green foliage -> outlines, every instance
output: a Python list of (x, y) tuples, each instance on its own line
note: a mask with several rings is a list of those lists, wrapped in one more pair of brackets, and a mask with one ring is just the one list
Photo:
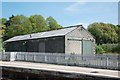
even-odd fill
[(113, 43), (117, 43), (118, 41), (118, 32), (117, 34), (118, 30), (118, 27), (114, 25), (110, 24), (100, 23), (92, 23), (94, 24), (90, 24), (88, 27), (88, 31), (90, 31), (92, 35), (94, 35), (96, 39), (97, 44), (102, 44)]
[[(120, 53), (120, 44), (102, 44), (102, 45), (97, 46), (97, 48), (96, 48), (97, 50), (96, 50), (97, 52), (99, 54), (99, 53)], [(100, 51), (102, 51), (100, 52)], [(103, 52), (102, 52), (103, 51)]]
[(0, 24), (1, 22), (0, 27), (0, 35), (1, 33), (0, 37), (3, 37), (3, 40), (6, 40), (10, 38), (15, 36), (22, 35), (26, 34), (39, 32), (51, 30), (56, 29), (62, 28), (63, 27), (58, 24), (57, 25), (57, 21), (51, 17), (49, 17), (45, 20), (43, 16), (39, 15), (33, 15), (28, 18), (23, 15), (19, 15), (15, 16), (13, 14), (10, 18), (9, 16), (9, 20), (8, 20), (4, 18), (0, 19)]
[(94, 35), (96, 39), (96, 42), (99, 46), (98, 45), (96, 49), (97, 53), (104, 53), (102, 52), (107, 53), (120, 53), (120, 44), (118, 46), (118, 43), (120, 43), (120, 29), (120, 25), (107, 24), (103, 23), (92, 23), (94, 24), (90, 24), (88, 27), (88, 31), (90, 31), (92, 35)]
[(3, 25), (7, 22), (7, 19), (6, 18), (2, 18), (1, 20), (0, 18), (0, 24), (4, 24)]
[(46, 21), (48, 27), (52, 30), (62, 28), (62, 26), (58, 25), (56, 20), (52, 17), (51, 16), (47, 18)]
[(43, 17), (40, 15), (32, 15), (34, 16), (30, 16), (29, 20), (30, 20), (33, 28), (33, 32), (38, 32), (50, 30), (50, 29), (47, 25), (45, 20), (44, 17)]
[(10, 18), (9, 16), (9, 20), (7, 20), (5, 24), (7, 28), (9, 26), (10, 26), (12, 21), (11, 20), (14, 16), (13, 14)]
[(120, 45), (120, 25), (117, 25), (117, 29), (118, 37), (118, 42)]
[(103, 48), (100, 46), (96, 46), (96, 53), (99, 54), (103, 54), (105, 52)]
[(1, 39), (4, 35), (5, 29), (5, 25), (1, 24), (0, 25), (0, 37)]
[(113, 48), (114, 50), (116, 48), (118, 44), (102, 44), (101, 46), (104, 50), (106, 53), (111, 52), (113, 52)]
[(120, 53), (120, 44), (117, 45), (117, 46), (112, 49), (112, 52), (115, 52)]
[(7, 21), (7, 19), (3, 18), (1, 19), (0, 20), (0, 37), (1, 39), (4, 35), (5, 29), (6, 28), (5, 24)]
[(32, 31), (32, 27), (31, 23), (28, 18), (22, 15), (18, 15), (16, 16), (12, 18), (11, 17), (11, 21), (10, 26), (9, 25), (6, 29), (6, 34), (4, 35), (8, 37), (6, 38), (11, 38), (11, 37), (20, 35), (25, 34), (31, 33)]
[(3, 24), (5, 24), (7, 20), (5, 18), (1, 18), (3, 19), (0, 19), (0, 53), (3, 49), (3, 43), (2, 38), (4, 35), (5, 29), (5, 25)]
[(3, 49), (2, 39), (0, 37), (0, 53)]

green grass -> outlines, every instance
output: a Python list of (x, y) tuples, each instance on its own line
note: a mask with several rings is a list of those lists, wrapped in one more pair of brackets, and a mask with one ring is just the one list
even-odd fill
[(110, 52), (106, 53), (102, 53), (105, 54), (120, 54), (120, 53), (115, 53)]

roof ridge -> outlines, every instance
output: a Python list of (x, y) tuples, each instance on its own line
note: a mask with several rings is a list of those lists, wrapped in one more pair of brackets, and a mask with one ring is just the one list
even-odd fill
[[(42, 31), (43, 32), (53, 31), (58, 30), (69, 28), (76, 27), (80, 27), (81, 26), (82, 28), (82, 25), (77, 25), (73, 26), (70, 26), (57, 29), (54, 30)], [(36, 33), (40, 33), (42, 32), (38, 32)], [(32, 34), (34, 34), (33, 32)]]
[(77, 27), (82, 27), (82, 25), (76, 25), (72, 26), (65, 27), (62, 29), (66, 28)]
[[(69, 28), (75, 27), (79, 27), (83, 25), (74, 25), (76, 26), (71, 26), (60, 28), (58, 29), (45, 31), (33, 33), (25, 34), (24, 35), (30, 35), (38, 33), (46, 32), (58, 30)], [(22, 36), (23, 35), (18, 35), (18, 36)], [(15, 35), (14, 37), (16, 37)]]

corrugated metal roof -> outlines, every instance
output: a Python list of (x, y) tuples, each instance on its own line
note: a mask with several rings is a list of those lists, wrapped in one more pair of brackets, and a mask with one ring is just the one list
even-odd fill
[(18, 36), (16, 36), (5, 41), (6, 42), (16, 41), (23, 40), (32, 39), (43, 38), (57, 36), (63, 36), (67, 34), (67, 33), (72, 31), (73, 30), (77, 28), (78, 27), (68, 27), (70, 28), (66, 28), (55, 30), (49, 31), (36, 33), (24, 35)]

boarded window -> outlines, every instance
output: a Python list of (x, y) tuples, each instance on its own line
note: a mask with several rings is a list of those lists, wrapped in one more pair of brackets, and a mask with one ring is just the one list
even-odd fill
[(68, 53), (70, 53), (81, 54), (82, 50), (81, 52), (82, 49), (81, 48), (81, 41), (77, 40), (68, 40)]

